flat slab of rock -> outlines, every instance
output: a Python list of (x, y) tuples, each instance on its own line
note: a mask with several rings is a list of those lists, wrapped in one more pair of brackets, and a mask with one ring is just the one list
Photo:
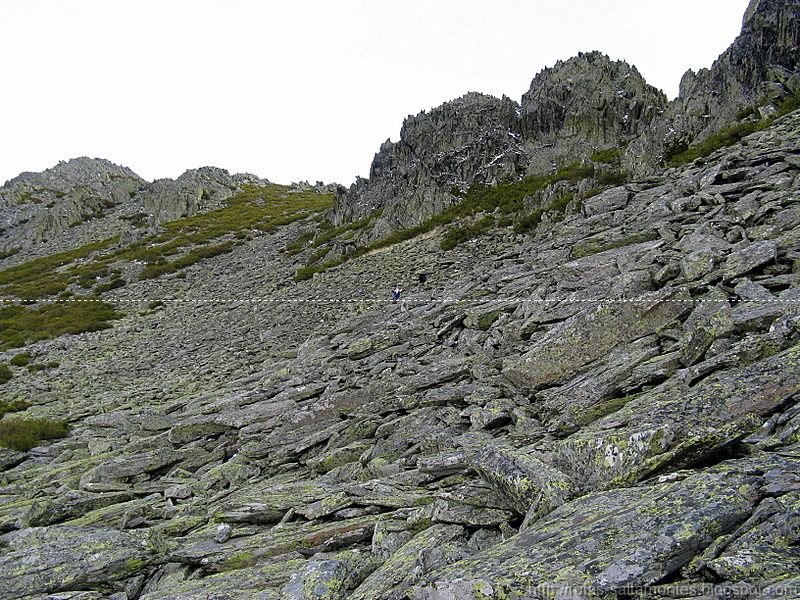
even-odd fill
[[(378, 569), (369, 576), (350, 597), (354, 600), (372, 600), (376, 598), (402, 598), (405, 590), (421, 578), (424, 571), (422, 567), (425, 563), (425, 555), (440, 552), (451, 542), (465, 536), (465, 528), (455, 525), (435, 525), (418, 534), (401, 547)], [(447, 556), (440, 556), (439, 560), (447, 560)], [(459, 545), (463, 545), (466, 540), (460, 540)]]
[(190, 579), (183, 581), (171, 581), (168, 577), (156, 583), (153, 589), (146, 589), (140, 600), (206, 600), (210, 598), (216, 598), (228, 600), (285, 600), (281, 593), (281, 587), (287, 583), (292, 573), (305, 565), (306, 561), (302, 559), (290, 559), (274, 564), (259, 565), (251, 568), (246, 567), (197, 579)]
[(0, 472), (15, 467), (27, 458), (27, 453), (12, 450), (4, 447), (0, 447)]
[(80, 486), (83, 490), (94, 491), (112, 491), (117, 488), (125, 489), (125, 485), (119, 483), (129, 478), (158, 470), (178, 462), (185, 456), (179, 451), (164, 449), (159, 449), (154, 451), (128, 456), (114, 458), (88, 471), (81, 477)]
[(35, 501), (28, 515), (28, 524), (35, 527), (51, 525), (80, 517), (95, 510), (132, 500), (134, 496), (127, 492), (96, 494), (72, 490), (54, 498)]
[(548, 513), (565, 502), (572, 494), (572, 484), (564, 474), (535, 457), (509, 447), (489, 444), (483, 447), (468, 448), (467, 453), (470, 466), (503, 497), (507, 500), (509, 508), (523, 515), (528, 514), (531, 519), (540, 517)]
[(312, 482), (282, 482), (274, 480), (267, 480), (227, 497), (216, 516), (219, 521), (233, 523), (270, 524), (279, 522), (288, 510), (302, 508), (336, 495), (338, 489), (329, 485), (322, 485)]
[(747, 435), (759, 427), (764, 418), (800, 390), (800, 344), (743, 369), (724, 371), (706, 378), (691, 389), (666, 387), (646, 393), (632, 400), (619, 410), (556, 444), (552, 463), (581, 485), (584, 491), (634, 482), (669, 463), (672, 468), (681, 468)]
[(750, 245), (729, 255), (723, 266), (723, 276), (725, 280), (730, 280), (747, 273), (757, 268), (774, 261), (777, 257), (777, 244), (773, 241), (761, 241)]
[(0, 571), (3, 575), (2, 596), (8, 598), (78, 589), (91, 589), (97, 586), (113, 589), (114, 583), (128, 578), (140, 572), (148, 566), (163, 561), (157, 538), (148, 533), (126, 532), (110, 529), (90, 527), (54, 526), (43, 528), (32, 528), (2, 536), (0, 541), (7, 546), (8, 551), (0, 557)]
[(365, 542), (371, 539), (381, 515), (369, 515), (351, 519), (320, 524), (308, 523), (289, 523), (249, 537), (232, 538), (222, 544), (214, 540), (213, 535), (199, 534), (195, 537), (185, 539), (183, 545), (171, 555), (171, 561), (200, 566), (208, 573), (217, 573), (240, 568), (251, 567), (265, 562), (277, 556), (295, 552), (311, 554), (335, 550)]
[(502, 372), (513, 384), (524, 390), (533, 390), (562, 383), (579, 372), (582, 367), (604, 356), (619, 344), (628, 343), (652, 333), (678, 319), (692, 309), (691, 299), (686, 290), (665, 289), (658, 292), (644, 295), (635, 300), (607, 301), (592, 305), (551, 330), (534, 344), (521, 360), (510, 364)]
[[(415, 600), (425, 600), (502, 598), (512, 591), (546, 591), (554, 597), (584, 598), (578, 590), (594, 590), (598, 597), (626, 587), (652, 584), (687, 563), (694, 554), (747, 519), (758, 499), (759, 478), (729, 467), (720, 467), (710, 472), (698, 473), (683, 481), (593, 494), (567, 504), (507, 541), (432, 574), (426, 583), (415, 588)], [(573, 595), (557, 595), (571, 590)]]

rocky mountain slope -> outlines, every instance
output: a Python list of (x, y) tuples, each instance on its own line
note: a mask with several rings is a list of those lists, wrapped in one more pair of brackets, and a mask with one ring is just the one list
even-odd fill
[[(746, 591), (754, 598), (772, 598), (800, 583), (797, 524), (800, 313), (799, 273), (800, 113), (795, 113), (707, 161), (602, 192), (559, 223), (544, 221), (531, 236), (517, 236), (502, 229), (448, 252), (438, 249), (436, 235), (396, 245), (295, 284), (289, 282), (298, 259), (280, 251), (305, 226), (301, 221), (167, 278), (139, 281), (103, 296), (128, 309), (112, 329), (30, 344), (33, 362), (57, 361), (58, 367), (18, 374), (3, 387), (4, 399), (33, 402), (20, 416), (58, 418), (71, 423), (70, 436), (22, 454), (4, 450), (0, 511), (2, 598), (509, 598), (554, 593), (672, 597), (682, 588), (701, 598)], [(431, 276), (424, 284), (410, 285), (403, 305), (382, 300), (396, 278), (408, 282), (421, 271)]]
[[(208, 168), (154, 184), (104, 160), (77, 159), (40, 174), (23, 174), (0, 189), (3, 245), (20, 248), (0, 268), (0, 598), (73, 599), (461, 600), (746, 598), (764, 600), (800, 596), (800, 110), (759, 122), (742, 140), (686, 164), (621, 179), (625, 144), (655, 131), (657, 121), (678, 113), (629, 66), (594, 53), (581, 55), (538, 75), (521, 105), (472, 93), (405, 123), (402, 141), (382, 147), (369, 180), (333, 199), (330, 187), (284, 186)], [(749, 8), (744, 31), (782, 31), (779, 41), (795, 39), (794, 1), (759, 0)], [(560, 162), (559, 153), (589, 155), (591, 162), (543, 175), (535, 160)], [(389, 301), (389, 289), (405, 287), (401, 303)]]

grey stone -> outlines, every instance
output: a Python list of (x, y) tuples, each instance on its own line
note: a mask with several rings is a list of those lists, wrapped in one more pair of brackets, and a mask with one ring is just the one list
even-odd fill
[(688, 281), (694, 281), (708, 274), (714, 269), (715, 253), (710, 250), (704, 249), (692, 252), (684, 257), (681, 262), (681, 271), (684, 278)]
[(222, 523), (217, 527), (217, 531), (214, 540), (218, 543), (223, 543), (229, 540), (232, 533), (232, 529), (231, 525), (226, 523)]
[(8, 534), (1, 539), (6, 546), (6, 553), (0, 556), (0, 572), (4, 573), (4, 593), (11, 597), (50, 593), (101, 585), (118, 589), (122, 581), (164, 560), (165, 547), (153, 533), (131, 533), (93, 527), (54, 526), (47, 528), (31, 528), (17, 534)]
[(729, 467), (706, 473), (698, 474), (679, 482), (593, 494), (567, 504), (511, 539), (486, 550), (471, 558), (440, 570), (428, 577), (428, 583), (417, 585), (416, 598), (480, 598), (485, 588), (495, 594), (508, 593), (515, 589), (567, 590), (572, 586), (584, 586), (598, 594), (611, 593), (624, 587), (649, 585), (679, 568), (690, 559), (695, 549), (709, 545), (716, 536), (727, 533), (748, 518), (757, 500), (758, 477), (738, 472)]
[(469, 463), (480, 475), (506, 499), (509, 508), (521, 514), (529, 515), (531, 519), (540, 517), (545, 515), (568, 500), (572, 494), (572, 484), (565, 475), (536, 457), (507, 447), (480, 444), (468, 448)]
[(777, 256), (777, 246), (775, 242), (771, 241), (755, 242), (754, 244), (733, 253), (728, 257), (722, 267), (723, 275), (726, 280), (730, 280), (750, 272), (762, 266), (775, 260)]
[(503, 374), (516, 385), (524, 389), (533, 389), (562, 382), (579, 371), (585, 365), (600, 358), (619, 344), (629, 342), (665, 327), (679, 318), (691, 309), (691, 300), (684, 290), (665, 289), (628, 302), (609, 302), (591, 306), (553, 329), (535, 343), (520, 361), (507, 365)]

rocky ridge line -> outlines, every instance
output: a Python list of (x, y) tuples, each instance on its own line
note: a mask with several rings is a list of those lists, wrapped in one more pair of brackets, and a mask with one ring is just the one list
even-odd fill
[(368, 180), (360, 179), (348, 190), (341, 190), (331, 218), (337, 226), (374, 215), (374, 221), (362, 237), (373, 240), (414, 225), (460, 201), (458, 193), (475, 184), (489, 184), (549, 173), (576, 161), (589, 162), (598, 150), (615, 150), (621, 154), (624, 171), (641, 178), (662, 169), (665, 158), (743, 119), (763, 119), (774, 113), (782, 100), (800, 94), (800, 30), (800, 2), (796, 0), (752, 0), (745, 15), (741, 34), (710, 68), (684, 74), (678, 98), (669, 103), (663, 93), (648, 85), (635, 68), (596, 52), (584, 53), (538, 73), (520, 105), (507, 98), (500, 99), (473, 93), (405, 120), (398, 142), (386, 141), (375, 156)]
[(122, 167), (105, 160), (82, 157), (63, 162), (41, 173), (26, 172), (6, 182), (0, 189), (0, 234), (0, 265), (6, 267), (28, 259), (70, 249), (118, 235), (128, 242), (158, 230), (161, 224), (179, 218), (218, 208), (244, 185), (269, 183), (249, 174), (232, 175), (223, 169), (208, 167), (187, 171), (175, 180), (165, 179), (147, 182), (126, 167)]

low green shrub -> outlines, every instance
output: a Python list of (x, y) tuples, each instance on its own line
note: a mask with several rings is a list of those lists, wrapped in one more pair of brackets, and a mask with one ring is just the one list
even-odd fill
[(519, 181), (490, 187), (481, 185), (475, 185), (470, 188), (462, 202), (452, 207), (443, 213), (451, 221), (457, 218), (471, 216), (479, 212), (491, 212), (498, 211), (502, 214), (508, 214), (520, 211), (523, 207), (524, 198), (542, 190), (555, 183), (563, 181), (578, 181), (594, 176), (594, 166), (590, 164), (575, 163), (562, 168), (549, 176), (529, 176)]
[(96, 293), (101, 294), (105, 292), (124, 287), (127, 283), (126, 280), (120, 277), (115, 277), (107, 283), (97, 285), (94, 289)]
[(8, 382), (13, 376), (10, 368), (6, 365), (0, 364), (0, 384), (4, 384)]
[(23, 367), (27, 366), (30, 362), (32, 356), (28, 353), (18, 353), (9, 361), (12, 366)]
[(321, 233), (317, 234), (311, 245), (316, 248), (324, 244), (337, 237), (349, 232), (355, 232), (366, 228), (382, 214), (382, 210), (380, 209), (368, 216), (350, 223), (335, 228), (329, 221), (325, 221), (320, 224)]
[(6, 401), (0, 400), (0, 420), (5, 414), (23, 411), (32, 406), (30, 403), (20, 400), (10, 401)]
[(346, 255), (322, 263), (309, 265), (302, 267), (295, 272), (294, 280), (298, 282), (310, 279), (317, 273), (321, 273), (329, 269), (342, 264), (351, 256)]
[(758, 108), (755, 106), (749, 106), (742, 109), (736, 112), (735, 118), (740, 121), (748, 118), (758, 116)]
[(49, 369), (58, 368), (60, 365), (60, 363), (53, 361), (45, 363), (37, 363), (28, 365), (27, 368), (29, 372), (34, 373), (40, 372)]
[(514, 232), (520, 234), (530, 233), (536, 229), (541, 222), (543, 215), (547, 212), (552, 213), (556, 220), (562, 220), (568, 206), (576, 199), (572, 193), (566, 192), (560, 195), (545, 207), (537, 209), (519, 218), (514, 225)]
[[(110, 276), (112, 280), (95, 288), (95, 293), (101, 293), (124, 286), (126, 282), (108, 268), (118, 261), (142, 261), (148, 264), (141, 278), (151, 278), (178, 271), (205, 258), (230, 251), (231, 247), (225, 238), (249, 239), (261, 232), (271, 232), (284, 225), (303, 219), (316, 216), (333, 205), (333, 195), (270, 184), (265, 186), (246, 185), (220, 208), (163, 224), (164, 231), (115, 250), (108, 249), (119, 238), (114, 238), (87, 245), (77, 249), (30, 261), (0, 272), (0, 293), (24, 300), (36, 300), (65, 294), (73, 284), (88, 289), (96, 286), (97, 280)], [(125, 217), (135, 225), (145, 225), (149, 218), (145, 213)], [(181, 256), (175, 260), (168, 260), (174, 256)]]
[(313, 251), (309, 256), (307, 260), (307, 265), (312, 265), (317, 263), (321, 261), (329, 252), (329, 248), (325, 247), (320, 247)]
[(556, 198), (548, 205), (547, 210), (561, 213), (565, 212), (570, 203), (572, 203), (574, 199), (574, 194), (567, 192), (561, 194)]
[(788, 114), (800, 108), (800, 92), (784, 99), (778, 106), (778, 111), (774, 118), (779, 118)]
[(295, 273), (294, 277), (294, 281), (298, 282), (308, 280), (312, 278), (315, 273), (323, 272), (329, 267), (324, 264), (319, 265), (307, 265), (299, 268)]
[(595, 178), (598, 183), (603, 186), (620, 186), (624, 184), (628, 181), (628, 174), (621, 170), (602, 170), (598, 171)]
[(24, 346), (29, 343), (42, 340), (52, 339), (64, 334), (74, 334), (111, 328), (111, 321), (122, 317), (110, 304), (95, 299), (84, 302), (61, 302), (32, 307), (14, 304), (0, 305), (0, 351)]
[(485, 234), (495, 223), (494, 217), (487, 216), (477, 222), (463, 226), (458, 226), (452, 227), (445, 232), (440, 243), (441, 250), (450, 250), (465, 242)]
[(314, 237), (314, 233), (311, 231), (305, 231), (300, 234), (285, 247), (285, 251), (291, 256), (298, 254), (304, 250)]
[(697, 144), (690, 147), (683, 145), (673, 149), (664, 157), (669, 166), (679, 166), (707, 156), (719, 149), (738, 143), (742, 138), (764, 129), (768, 126), (768, 121), (746, 121), (723, 129), (710, 136)]
[(19, 451), (26, 451), (37, 446), (41, 441), (62, 438), (68, 434), (68, 428), (64, 423), (47, 419), (12, 419), (0, 421), (0, 446)]
[(599, 150), (595, 152), (591, 155), (591, 160), (594, 162), (606, 164), (616, 165), (620, 164), (623, 152), (623, 148), (619, 147), (610, 148)]
[(175, 273), (205, 259), (231, 252), (235, 242), (229, 241), (221, 244), (209, 246), (201, 246), (194, 248), (188, 253), (173, 261), (169, 262), (159, 262), (145, 266), (138, 276), (140, 280), (156, 278), (169, 273)]
[(522, 234), (534, 231), (541, 221), (545, 211), (542, 209), (538, 209), (521, 217), (514, 225), (513, 229), (515, 233)]
[(55, 295), (65, 290), (70, 282), (70, 277), (65, 273), (58, 272), (59, 268), (109, 247), (118, 238), (112, 238), (105, 240), (85, 245), (76, 249), (31, 260), (0, 272), (0, 285), (3, 291), (18, 298), (33, 300)]

